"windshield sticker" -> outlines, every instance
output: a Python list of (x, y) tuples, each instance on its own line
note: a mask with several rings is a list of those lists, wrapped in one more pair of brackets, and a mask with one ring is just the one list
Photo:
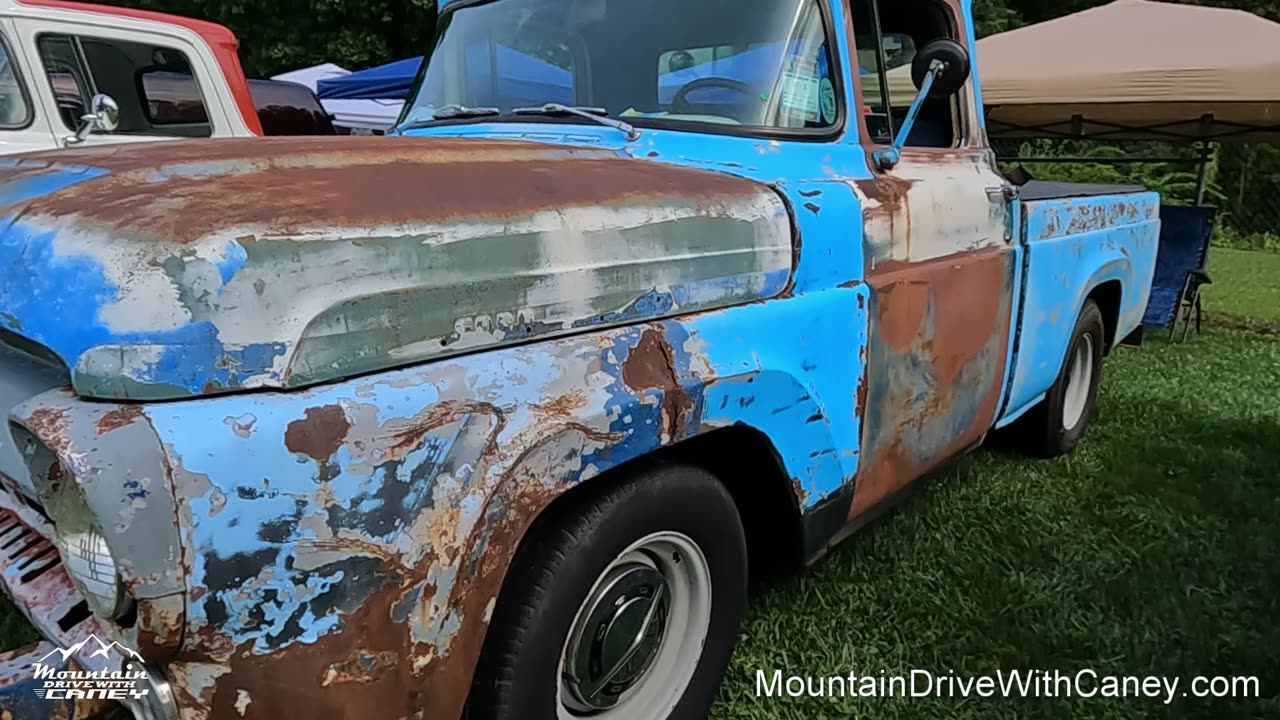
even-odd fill
[(823, 77), (821, 81), (819, 95), (822, 122), (829, 125), (834, 124), (836, 117), (836, 101), (834, 87), (830, 78)]
[(801, 119), (806, 122), (816, 122), (819, 118), (819, 90), (820, 82), (815, 62), (795, 58), (790, 69), (784, 71), (780, 100), (781, 107), (791, 117)]

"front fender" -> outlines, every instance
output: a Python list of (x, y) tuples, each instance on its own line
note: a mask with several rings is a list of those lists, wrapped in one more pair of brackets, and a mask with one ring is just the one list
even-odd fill
[(719, 426), (742, 423), (762, 431), (776, 448), (804, 511), (837, 493), (856, 472), (866, 327), (866, 288), (856, 286), (466, 356), (295, 393), (257, 393), (137, 406), (164, 449), (187, 575), (184, 643), (166, 669), (186, 716), (265, 718), (303, 714), (334, 718), (458, 716), (506, 567), (526, 528), (562, 492), (628, 461)]

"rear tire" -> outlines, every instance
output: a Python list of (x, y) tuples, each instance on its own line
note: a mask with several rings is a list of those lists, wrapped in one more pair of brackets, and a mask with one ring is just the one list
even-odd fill
[(601, 489), (581, 488), (582, 497), (566, 498), (567, 506), (553, 506), (534, 526), (515, 555), (494, 610), (468, 702), (467, 720), (702, 720), (708, 714), (735, 645), (747, 594), (747, 553), (743, 528), (731, 495), (712, 475), (694, 467), (663, 465), (613, 484), (604, 479)]
[(1031, 455), (1047, 458), (1057, 457), (1072, 452), (1083, 438), (1093, 415), (1102, 372), (1103, 355), (1106, 339), (1103, 316), (1096, 303), (1090, 298), (1085, 303), (1074, 329), (1058, 378), (1040, 403), (1013, 424), (1012, 429), (1017, 437), (1019, 447)]

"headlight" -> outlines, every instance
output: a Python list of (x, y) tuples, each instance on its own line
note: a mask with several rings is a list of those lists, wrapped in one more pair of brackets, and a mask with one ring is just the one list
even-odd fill
[(57, 532), (55, 541), (70, 577), (84, 596), (91, 610), (105, 618), (114, 619), (128, 611), (129, 599), (125, 592), (113, 557), (101, 533), (95, 527), (76, 532)]
[(80, 489), (73, 481), (61, 483), (48, 510), (54, 521), (54, 541), (67, 572), (93, 612), (107, 619), (116, 619), (128, 611), (131, 601), (125, 590), (114, 558), (104, 537), (84, 499)]

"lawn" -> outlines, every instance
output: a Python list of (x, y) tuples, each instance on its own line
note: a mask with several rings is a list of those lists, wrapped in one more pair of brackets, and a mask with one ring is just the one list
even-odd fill
[[(1098, 415), (1082, 447), (1071, 457), (1045, 463), (985, 448), (966, 459), (893, 514), (857, 534), (806, 574), (784, 582), (754, 601), (713, 720), (783, 719), (1082, 718), (1280, 718), (1280, 340), (1267, 333), (1280, 325), (1280, 256), (1213, 249), (1211, 269), (1216, 284), (1206, 293), (1207, 331), (1183, 344), (1168, 344), (1161, 333), (1142, 348), (1117, 350), (1105, 367)], [(1087, 667), (1101, 675), (1180, 676), (1183, 691), (1195, 676), (1256, 676), (1262, 699), (1143, 699), (1089, 698), (925, 698), (885, 699), (757, 698), (757, 670), (805, 676), (907, 674), (913, 669), (966, 676), (1038, 669), (1072, 674)]]
[(1220, 315), (1224, 313), (1251, 321), (1253, 325), (1271, 326), (1272, 334), (1280, 334), (1280, 254), (1252, 252), (1215, 247), (1210, 249), (1209, 260), (1210, 277), (1216, 282), (1204, 289), (1205, 310)]

